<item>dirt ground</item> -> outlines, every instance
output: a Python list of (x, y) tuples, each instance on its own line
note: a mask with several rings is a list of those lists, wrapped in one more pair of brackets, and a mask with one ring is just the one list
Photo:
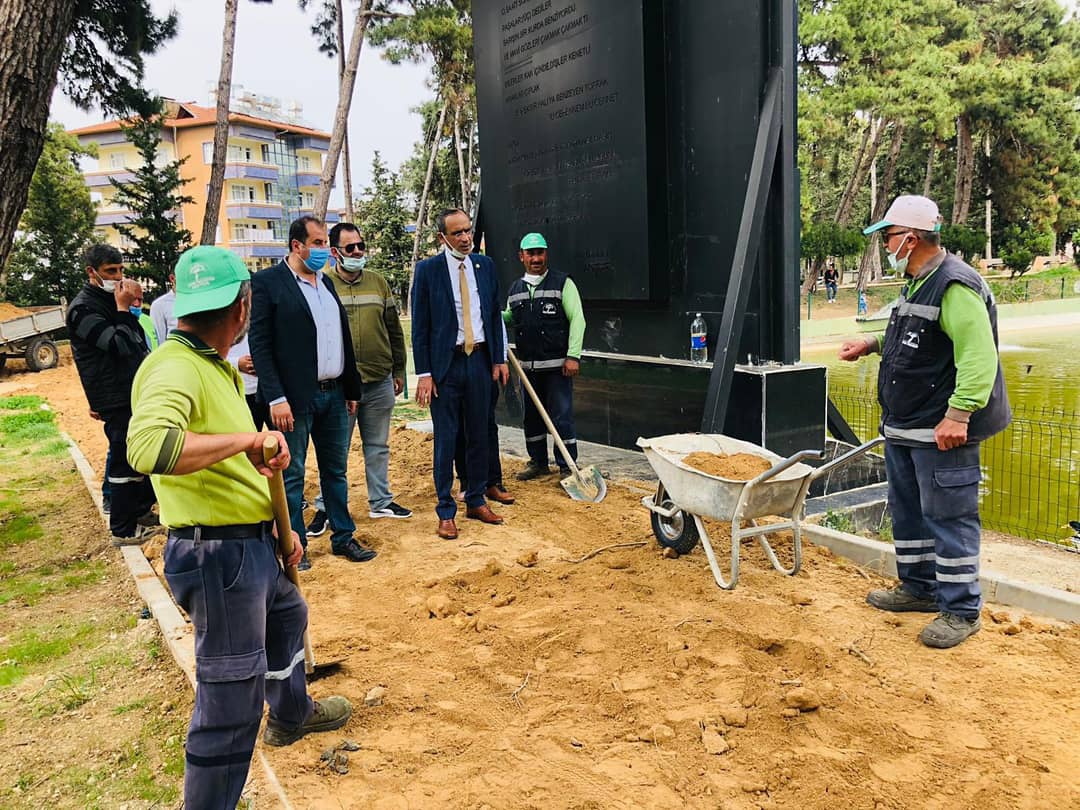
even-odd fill
[[(928, 616), (881, 614), (863, 602), (866, 590), (884, 583), (820, 548), (807, 548), (803, 572), (791, 579), (772, 572), (757, 545), (745, 545), (740, 585), (734, 593), (717, 590), (700, 549), (675, 561), (660, 557), (638, 489), (613, 483), (603, 504), (573, 504), (551, 478), (510, 486), (519, 502), (496, 510), (507, 518), (500, 528), (461, 519), (456, 543), (436, 538), (430, 437), (398, 427), (392, 433), (391, 480), (397, 500), (417, 511), (410, 521), (358, 521), (358, 539), (380, 551), (374, 562), (356, 566), (329, 555), (327, 535), (311, 541), (312, 571), (303, 576), (316, 655), (321, 660), (343, 659), (344, 670), (312, 687), (314, 694), (344, 693), (358, 708), (344, 732), (307, 738), (288, 749), (266, 751), (291, 802), (297, 808), (869, 808), (1072, 808), (1080, 806), (1080, 681), (1080, 628), (1014, 612), (985, 610), (983, 631), (953, 651), (929, 651), (915, 639)], [(106, 447), (99, 425), (90, 421), (71, 364), (46, 373), (0, 377), (0, 391), (28, 383), (49, 400), (98, 470)], [(345, 738), (359, 742), (346, 775), (332, 774), (319, 754)], [(354, 447), (350, 469), (353, 515), (365, 514), (362, 457)], [(269, 791), (256, 772), (256, 807), (274, 806)], [(380, 706), (364, 707), (365, 694), (378, 685), (386, 690)], [(508, 477), (520, 462), (507, 459)]]

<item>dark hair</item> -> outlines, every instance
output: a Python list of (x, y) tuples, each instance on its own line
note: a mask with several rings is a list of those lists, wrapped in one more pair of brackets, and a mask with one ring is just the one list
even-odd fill
[(221, 324), (238, 301), (247, 299), (251, 289), (251, 283), (250, 280), (241, 283), (236, 298), (229, 304), (220, 308), (187, 314), (178, 320), (186, 325), (193, 327), (197, 332), (209, 330)]
[(469, 215), (462, 208), (448, 208), (443, 210), (437, 215), (435, 224), (437, 232), (445, 236), (446, 234), (446, 221), (448, 217), (457, 214), (462, 214), (468, 217)]
[(345, 232), (356, 233), (360, 236), (359, 245), (361, 250), (366, 250), (366, 245), (358, 227), (355, 224), (347, 222), (340, 222), (332, 227), (329, 233), (329, 240), (332, 247), (338, 247), (340, 243), (341, 234)]
[(95, 270), (106, 264), (120, 264), (124, 261), (121, 252), (114, 246), (107, 244), (95, 244), (86, 249), (84, 253), (84, 267), (93, 267)]
[(289, 242), (289, 250), (292, 250), (291, 246), (293, 241), (298, 241), (305, 245), (308, 234), (308, 224), (313, 223), (320, 226), (325, 226), (323, 220), (311, 215), (303, 215), (290, 224), (288, 236)]

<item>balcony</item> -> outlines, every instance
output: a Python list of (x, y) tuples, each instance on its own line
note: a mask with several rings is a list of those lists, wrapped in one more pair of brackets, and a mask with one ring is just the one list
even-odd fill
[(273, 182), (278, 180), (278, 168), (271, 164), (248, 162), (226, 162), (224, 179), (250, 179)]
[[(297, 171), (296, 178), (297, 186), (301, 188), (318, 188), (321, 181), (321, 172), (305, 171)], [(335, 180), (331, 187), (336, 189), (336, 176)]]
[(227, 205), (226, 214), (229, 219), (279, 220), (283, 218), (283, 213), (280, 204), (274, 203), (242, 203), (231, 201)]
[[(341, 221), (341, 211), (327, 210), (324, 218), (324, 222), (332, 224), (335, 224)], [(298, 211), (300, 216), (314, 216), (314, 208), (302, 208)]]
[(127, 183), (132, 182), (135, 178), (134, 172), (127, 168), (119, 168), (101, 171), (89, 172), (84, 175), (86, 185), (91, 188), (108, 187), (112, 185), (111, 181), (114, 180), (119, 183)]
[(120, 224), (127, 224), (131, 222), (134, 216), (131, 211), (114, 209), (101, 211), (97, 214), (95, 221), (95, 226), (104, 226)]

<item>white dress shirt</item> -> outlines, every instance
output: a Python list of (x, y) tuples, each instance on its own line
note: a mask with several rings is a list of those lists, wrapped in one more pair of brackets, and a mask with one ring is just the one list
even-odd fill
[(473, 336), (475, 345), (479, 345), (485, 342), (484, 329), (480, 298), (474, 268), (469, 255), (462, 260), (453, 257), (448, 248), (444, 248), (444, 252), (447, 262), (453, 294), (458, 327), (456, 345), (464, 345), (465, 337), (464, 321), (462, 313), (462, 292), (460, 288), (460, 266), (463, 262), (465, 266), (465, 275), (470, 303), (470, 311)]
[(258, 379), (255, 375), (245, 373), (239, 370), (239, 361), (242, 357), (251, 355), (247, 335), (241, 341), (230, 348), (227, 354), (227, 361), (237, 368), (242, 379), (244, 387), (245, 395), (251, 395), (257, 393)]
[(175, 302), (175, 292), (170, 289), (167, 293), (154, 300), (151, 305), (149, 314), (153, 324), (159, 346), (167, 339), (168, 335), (177, 325), (177, 320), (173, 314)]

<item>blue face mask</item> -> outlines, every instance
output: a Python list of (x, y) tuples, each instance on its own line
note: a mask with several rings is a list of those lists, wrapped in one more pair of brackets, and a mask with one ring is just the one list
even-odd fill
[(132, 315), (138, 317), (142, 315), (142, 311), (141, 307), (135, 306), (130, 306), (129, 309)]
[(305, 266), (312, 272), (319, 272), (324, 268), (330, 256), (330, 249), (325, 247), (311, 247), (309, 250), (309, 258), (304, 260)]

